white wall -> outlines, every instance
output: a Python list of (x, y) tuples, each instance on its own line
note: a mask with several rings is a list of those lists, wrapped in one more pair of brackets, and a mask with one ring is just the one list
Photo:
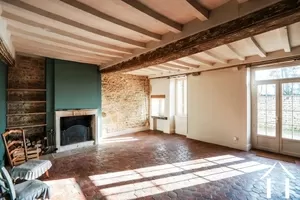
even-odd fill
[[(250, 146), (250, 133), (248, 124), (249, 122), (249, 113), (247, 116), (247, 109), (249, 110), (250, 98), (247, 94), (247, 88), (249, 88), (249, 84), (247, 82), (247, 69), (233, 71), (232, 69), (228, 69), (202, 73), (200, 76), (188, 76), (188, 132), (187, 137), (198, 140), (230, 147), (244, 150), (248, 150)], [(238, 142), (232, 141), (235, 136), (239, 138)]]
[[(157, 119), (157, 122), (156, 129), (164, 132), (165, 133), (173, 133), (174, 131), (174, 112), (173, 105), (175, 100), (174, 95), (174, 87), (175, 87), (172, 79), (162, 78), (164, 79), (151, 79), (150, 81), (151, 91), (150, 95), (165, 95), (165, 107), (164, 116), (168, 118), (167, 120), (163, 120)], [(153, 120), (154, 119), (150, 118), (150, 129), (153, 130), (154, 128), (153, 124), (154, 126)], [(151, 100), (150, 102), (150, 108), (151, 106)], [(150, 112), (150, 117), (152, 114), (152, 112), (151, 114)], [(151, 108), (150, 111), (151, 112)]]
[(178, 134), (183, 135), (187, 135), (187, 116), (175, 116), (175, 133)]

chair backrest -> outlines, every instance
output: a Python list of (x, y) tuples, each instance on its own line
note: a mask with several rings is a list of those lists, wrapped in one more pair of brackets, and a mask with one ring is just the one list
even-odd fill
[(15, 200), (16, 198), (16, 194), (13, 182), (8, 172), (5, 167), (1, 167), (1, 177), (5, 180), (5, 184), (4, 182), (5, 186), (9, 189), (8, 190), (10, 197), (11, 200)]
[[(9, 164), (12, 166), (18, 165), (23, 163), (27, 161), (28, 160), (26, 143), (25, 142), (25, 137), (24, 130), (20, 129), (12, 129), (14, 130), (9, 130), (2, 134), (4, 143), (5, 145), (7, 156), (9, 160)], [(9, 138), (14, 138), (13, 140)]]

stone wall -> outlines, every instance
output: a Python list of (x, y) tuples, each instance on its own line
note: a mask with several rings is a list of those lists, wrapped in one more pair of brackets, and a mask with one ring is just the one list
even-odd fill
[(102, 127), (103, 135), (110, 135), (108, 134), (129, 130), (127, 129), (149, 126), (149, 102), (150, 86), (148, 78), (140, 76), (128, 75), (117, 73), (108, 73), (106, 74), (102, 74)]

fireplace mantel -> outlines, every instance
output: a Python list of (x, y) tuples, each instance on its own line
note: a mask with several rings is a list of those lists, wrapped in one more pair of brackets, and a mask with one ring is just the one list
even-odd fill
[[(98, 124), (98, 110), (96, 109), (77, 109), (75, 110), (64, 110), (56, 111), (55, 114), (55, 119), (56, 139), (56, 144), (57, 152), (60, 152), (77, 148), (79, 148), (98, 144), (100, 139), (99, 135)], [(90, 141), (73, 144), (63, 146), (59, 145), (61, 144), (61, 138), (60, 119), (62, 117), (71, 117), (73, 116), (92, 116), (92, 122), (91, 120), (92, 126), (92, 131), (93, 141)]]

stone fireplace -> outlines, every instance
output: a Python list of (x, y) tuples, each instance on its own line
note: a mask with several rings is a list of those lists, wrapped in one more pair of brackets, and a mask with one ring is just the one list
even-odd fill
[(64, 151), (93, 145), (98, 144), (99, 137), (98, 124), (98, 109), (81, 109), (79, 110), (64, 110), (55, 112), (56, 118), (55, 122), (56, 132), (56, 144), (57, 152), (61, 152)]

